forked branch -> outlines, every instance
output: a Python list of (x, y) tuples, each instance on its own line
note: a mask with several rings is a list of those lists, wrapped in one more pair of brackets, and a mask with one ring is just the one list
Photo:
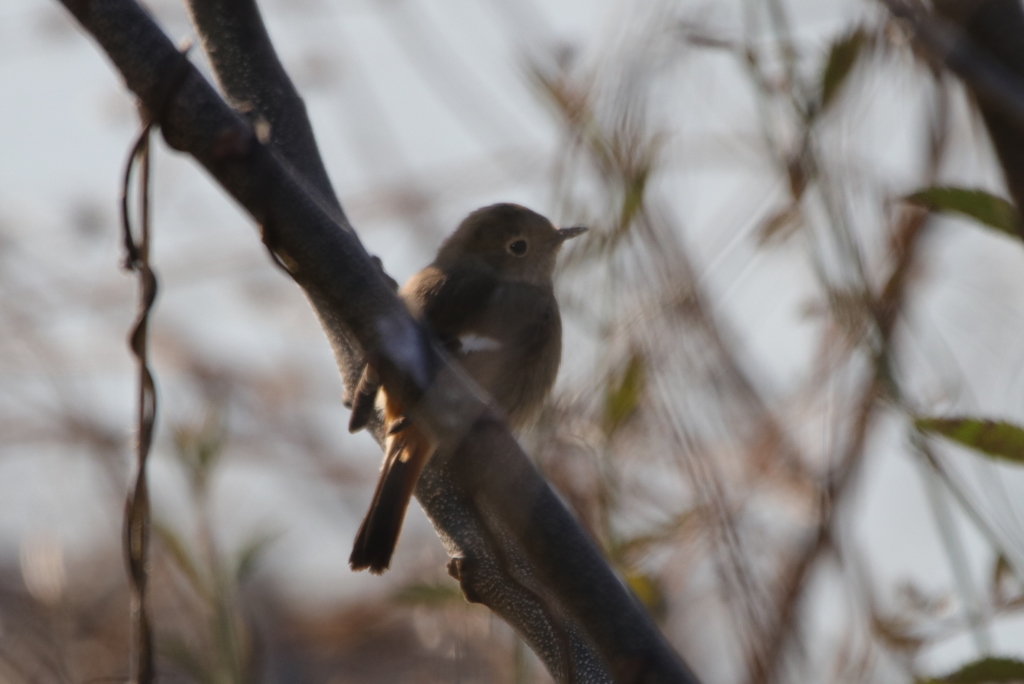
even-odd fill
[(534, 467), (464, 373), (450, 363), (435, 342), (406, 312), (383, 274), (359, 242), (330, 187), (300, 99), (277, 59), (252, 0), (208, 0), (193, 3), (193, 16), (224, 90), (245, 116), (230, 107), (190, 64), (163, 107), (156, 104), (184, 59), (155, 23), (133, 0), (61, 0), (105, 51), (147, 110), (161, 112), (158, 123), (169, 146), (194, 156), (261, 226), (264, 242), (308, 296), (331, 342), (349, 392), (362, 358), (371, 358), (389, 392), (414, 409), (411, 416), (441, 444), (418, 485), (417, 495), (453, 557), (451, 573), (459, 578), (467, 598), (487, 604), (521, 634), (559, 682), (696, 682), (693, 676)]

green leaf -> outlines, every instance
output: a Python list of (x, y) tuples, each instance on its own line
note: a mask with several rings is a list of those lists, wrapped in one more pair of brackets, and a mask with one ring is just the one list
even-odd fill
[(178, 425), (173, 428), (173, 437), (175, 448), (175, 454), (187, 471), (193, 488), (196, 493), (205, 492), (208, 486), (210, 475), (226, 445), (227, 431), (222, 408), (211, 404), (201, 425)]
[(630, 418), (638, 405), (645, 385), (645, 360), (639, 353), (633, 353), (628, 360), (624, 369), (616, 376), (609, 378), (605, 396), (604, 416), (603, 424), (606, 435), (611, 436)]
[(632, 592), (657, 620), (663, 619), (667, 613), (667, 602), (659, 582), (654, 578), (640, 572), (630, 572), (625, 575), (626, 583)]
[(1022, 219), (1019, 211), (1011, 202), (983, 190), (954, 187), (941, 187), (937, 186), (924, 189), (907, 196), (906, 200), (935, 212), (954, 213), (969, 217), (986, 226), (1015, 237), (1019, 237), (1022, 224)]
[(966, 418), (918, 418), (914, 424), (919, 430), (937, 434), (974, 449), (994, 458), (1024, 465), (1024, 429), (1008, 422)]
[(939, 681), (954, 684), (980, 684), (996, 682), (1024, 682), (1024, 662), (1014, 659), (989, 657), (967, 664), (956, 671), (939, 679)]
[(438, 583), (418, 582), (403, 586), (393, 596), (394, 600), (400, 603), (433, 607), (438, 607), (456, 601), (464, 603), (458, 584), (450, 582)]
[(824, 110), (832, 102), (855, 65), (863, 47), (866, 41), (866, 34), (863, 29), (859, 28), (842, 36), (833, 42), (821, 79), (821, 109)]
[(633, 177), (628, 179), (625, 184), (625, 190), (619, 220), (619, 230), (624, 231), (631, 225), (634, 219), (643, 206), (645, 199), (645, 194), (650, 168), (643, 168)]

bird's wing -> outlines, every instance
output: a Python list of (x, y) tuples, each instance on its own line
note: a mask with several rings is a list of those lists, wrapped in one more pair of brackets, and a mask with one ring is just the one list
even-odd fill
[(403, 288), (402, 293), (411, 311), (430, 328), (450, 352), (457, 354), (464, 351), (467, 344), (471, 346), (474, 342), (467, 334), (473, 331), (484, 316), (498, 283), (491, 273), (478, 269), (459, 269), (443, 272), (435, 267), (429, 267), (419, 273)]
[[(399, 292), (413, 316), (426, 323), (450, 353), (458, 355), (467, 351), (475, 351), (478, 341), (485, 346), (494, 342), (485, 339), (477, 340), (466, 333), (481, 319), (497, 283), (494, 277), (480, 270), (470, 269), (444, 272), (434, 266), (429, 266), (413, 276)], [(376, 410), (377, 393), (381, 387), (377, 372), (367, 363), (353, 397), (349, 431), (355, 432), (365, 428)]]

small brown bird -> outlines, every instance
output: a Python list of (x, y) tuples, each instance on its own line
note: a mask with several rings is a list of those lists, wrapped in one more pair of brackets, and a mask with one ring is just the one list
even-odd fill
[[(555, 379), (561, 358), (561, 322), (552, 281), (557, 254), (565, 241), (587, 230), (583, 227), (555, 228), (546, 218), (520, 205), (496, 204), (472, 212), (441, 246), (434, 262), (413, 276), (398, 292), (414, 317), (426, 324), (478, 384), (492, 396), (513, 430), (525, 426), (540, 408)], [(389, 567), (409, 502), (423, 467), (434, 451), (434, 444), (408, 420), (402, 407), (382, 390), (372, 368), (366, 367), (355, 396), (349, 430), (364, 428), (377, 405), (382, 404), (388, 437), (382, 470), (371, 504), (359, 529), (350, 558), (351, 569), (381, 573)]]

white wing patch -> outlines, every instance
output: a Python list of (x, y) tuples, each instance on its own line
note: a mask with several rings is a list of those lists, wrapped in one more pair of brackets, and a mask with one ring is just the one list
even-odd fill
[(463, 335), (459, 336), (460, 346), (460, 353), (465, 354), (475, 352), (500, 350), (503, 346), (501, 342), (496, 339), (471, 333), (468, 333)]

